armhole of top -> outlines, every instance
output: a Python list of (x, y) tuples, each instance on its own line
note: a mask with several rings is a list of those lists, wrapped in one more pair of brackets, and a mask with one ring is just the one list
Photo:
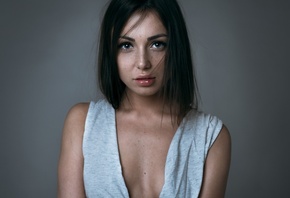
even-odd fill
[[(95, 102), (91, 101), (89, 105), (89, 106), (86, 117), (85, 121), (84, 130), (82, 143), (83, 153), (84, 151), (84, 147), (86, 144), (87, 137), (89, 136), (88, 132), (89, 133), (91, 129), (90, 130), (93, 120), (93, 116), (94, 118), (93, 113), (94, 111), (93, 110), (95, 107), (96, 102), (95, 104)], [(84, 156), (84, 153), (83, 154)]]
[(223, 127), (223, 123), (220, 119), (215, 116), (210, 116), (209, 123), (209, 127), (210, 131), (212, 130), (211, 138), (209, 143), (208, 150), (212, 147), (219, 135)]
[(85, 121), (84, 132), (86, 132), (89, 127), (91, 120), (92, 115), (91, 115), (93, 111), (92, 112), (93, 107), (94, 109), (95, 103), (91, 101), (89, 105), (88, 111), (86, 117)]

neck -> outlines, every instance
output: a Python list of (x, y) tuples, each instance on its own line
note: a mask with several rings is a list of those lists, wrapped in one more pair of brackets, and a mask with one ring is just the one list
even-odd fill
[(120, 113), (121, 112), (126, 113), (130, 113), (136, 116), (154, 117), (158, 119), (158, 117), (161, 117), (161, 123), (164, 116), (169, 116), (173, 125), (177, 124), (178, 126), (183, 118), (183, 116), (178, 115), (175, 110), (176, 106), (171, 106), (166, 103), (163, 99), (162, 97), (155, 96), (151, 96), (147, 97), (136, 95), (133, 96), (125, 93), (121, 102), (121, 104), (117, 111)]
[(170, 112), (169, 108), (165, 105), (163, 100), (161, 97), (155, 96), (143, 96), (135, 95), (133, 96), (127, 93), (128, 94), (125, 93), (121, 102), (120, 109), (121, 110), (129, 111), (133, 111), (145, 113), (147, 112), (164, 113), (170, 113)]

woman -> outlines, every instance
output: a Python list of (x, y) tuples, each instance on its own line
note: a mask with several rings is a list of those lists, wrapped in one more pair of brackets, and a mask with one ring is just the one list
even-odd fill
[(99, 52), (99, 82), (100, 88), (106, 99), (96, 102), (77, 104), (68, 113), (64, 127), (61, 154), (59, 164), (59, 197), (190, 197), (213, 198), (224, 197), (230, 161), (230, 139), (229, 132), (219, 119), (213, 116), (197, 111), (196, 89), (190, 50), (190, 45), (184, 20), (176, 0), (112, 0), (108, 6), (102, 24)]

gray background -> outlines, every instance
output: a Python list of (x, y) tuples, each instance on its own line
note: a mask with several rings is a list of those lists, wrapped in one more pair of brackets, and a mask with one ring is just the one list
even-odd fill
[[(220, 117), (228, 127), (232, 136), (232, 161), (226, 197), (232, 198), (256, 198), (289, 197), (289, 169), (290, 165), (289, 154), (289, 104), (290, 98), (289, 89), (290, 81), (289, 77), (290, 27), (289, 1), (247, 0), (240, 1), (218, 0), (180, 0), (188, 25), (202, 100), (202, 109)], [(0, 124), (1, 133), (0, 140), (0, 197), (41, 197), (46, 198), (56, 197), (57, 166), (63, 122), (67, 111), (74, 104), (81, 101), (97, 100), (100, 96), (96, 86), (95, 71), (95, 58), (99, 25), (102, 8), (106, 1), (88, 0), (84, 1), (28, 0), (1, 0), (0, 5)]]

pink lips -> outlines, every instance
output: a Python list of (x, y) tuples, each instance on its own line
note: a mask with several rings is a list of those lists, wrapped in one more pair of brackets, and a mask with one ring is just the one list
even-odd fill
[(151, 86), (155, 81), (155, 77), (147, 76), (139, 76), (141, 77), (136, 77), (138, 78), (133, 79), (137, 84), (138, 86), (145, 87)]

